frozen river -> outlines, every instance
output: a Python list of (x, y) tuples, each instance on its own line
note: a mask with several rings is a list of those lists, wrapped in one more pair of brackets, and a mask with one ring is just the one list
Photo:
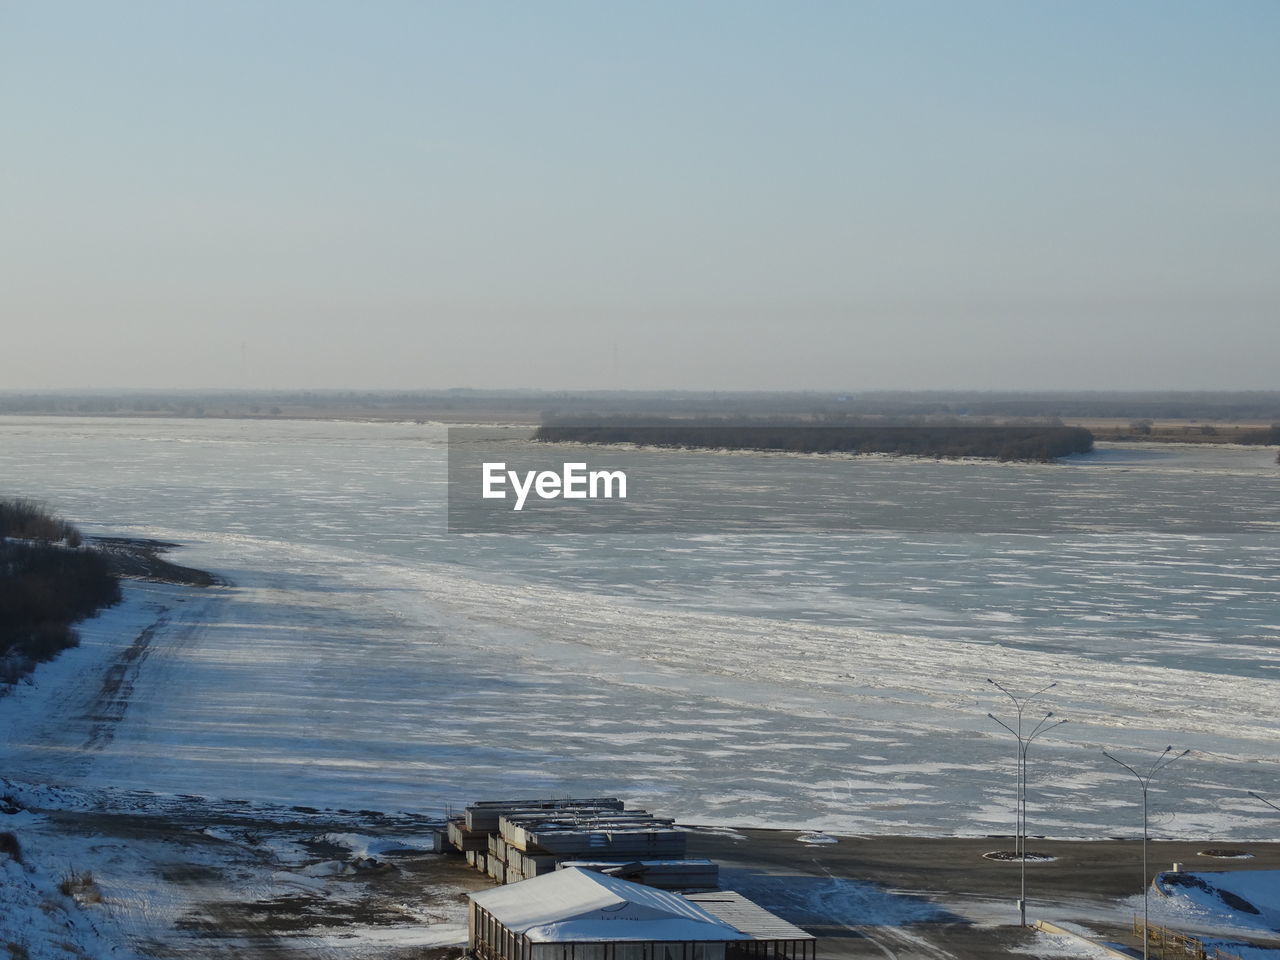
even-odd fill
[[(132, 586), (127, 604), (84, 626), (86, 642), (36, 688), (0, 701), (7, 775), (28, 780), (339, 807), (420, 810), (492, 796), (617, 793), (688, 822), (814, 827), (839, 832), (992, 833), (1012, 830), (1013, 742), (985, 714), (1007, 712), (984, 678), (1024, 688), (1059, 682), (1041, 702), (1071, 723), (1031, 748), (1030, 830), (1058, 836), (1128, 835), (1141, 828), (1135, 782), (1100, 755), (1103, 745), (1134, 759), (1169, 744), (1192, 749), (1153, 794), (1156, 833), (1184, 836), (1280, 837), (1280, 819), (1245, 793), (1280, 794), (1280, 561), (1275, 542), (1280, 476), (1273, 450), (1217, 447), (1108, 448), (1057, 466), (630, 451), (629, 469), (680, 480), (689, 517), (739, 496), (784, 511), (797, 522), (756, 534), (717, 531), (713, 522), (645, 534), (462, 535), (445, 529), (446, 431), (434, 425), (338, 423), (0, 418), (0, 495), (38, 497), (91, 533), (155, 537), (185, 545), (171, 559), (219, 573), (232, 585), (197, 595), (174, 587)], [(88, 664), (159, 617), (164, 621), (111, 739), (85, 755), (67, 722), (16, 723), (18, 708), (75, 701), (75, 658)], [(906, 525), (863, 534), (814, 518), (855, 509)], [(1036, 531), (1043, 515), (1102, 519), (1096, 530)]]

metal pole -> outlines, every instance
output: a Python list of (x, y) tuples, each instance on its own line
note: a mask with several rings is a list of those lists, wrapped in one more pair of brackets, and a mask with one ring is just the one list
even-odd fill
[(1275, 810), (1280, 811), (1280, 806), (1279, 806), (1256, 793), (1252, 791), (1247, 791), (1249, 795)]
[(1024, 776), (1023, 781), (1022, 804), (1023, 849), (1020, 857), (1021, 879), (1021, 908), (1020, 912), (1022, 925), (1026, 925), (1025, 915), (1026, 897), (1026, 862), (1027, 852), (1025, 847), (1027, 823), (1026, 808), (1026, 785), (1027, 755), (1031, 744), (1039, 737), (1050, 730), (1068, 723), (1067, 719), (1059, 719), (1052, 723), (1048, 722), (1055, 716), (1051, 710), (1038, 722), (1036, 726), (1027, 737), (1022, 747), (1022, 755)]
[(1148, 839), (1149, 833), (1148, 822), (1148, 790), (1145, 783), (1142, 790), (1143, 802), (1143, 874), (1144, 916), (1143, 928), (1144, 944), (1143, 950), (1144, 960), (1147, 956), (1149, 937), (1149, 894), (1150, 884), (1148, 878)]
[(1025, 704), (998, 682), (988, 677), (987, 682), (993, 685), (1008, 697), (1014, 704), (1016, 720), (1016, 730), (1011, 730), (1016, 739), (1015, 754), (1016, 784), (1015, 805), (1015, 853), (1020, 859), (1022, 855), (1022, 809), (1021, 804), (1023, 793), (1022, 717), (1023, 709)]
[[(1019, 825), (1017, 850), (1019, 859), (1023, 866), (1023, 871), (1025, 876), (1026, 836), (1026, 798), (1027, 776), (1027, 745), (1024, 740), (1021, 744), (1020, 754), (1019, 787), (1019, 797), (1018, 801), (1019, 811)], [(1022, 718), (1019, 714), (1019, 732), (1021, 732), (1021, 724)], [(1025, 905), (1025, 895), (1023, 901)]]
[(1028, 742), (1022, 745), (1021, 754), (1022, 763), (1021, 808), (1022, 842), (1019, 853), (1020, 871), (1020, 922), (1022, 926), (1026, 927), (1026, 804), (1026, 767)]
[[(1057, 685), (1055, 681), (1022, 698), (1016, 696), (1000, 683), (991, 678), (987, 678), (987, 682), (1005, 694), (1014, 704), (1016, 719), (1016, 731), (1003, 724), (1017, 739), (1018, 747), (1015, 757), (1017, 772), (1017, 795), (1015, 801), (1015, 852), (1020, 860), (1025, 858), (1025, 808), (1026, 762), (1022, 731), (1023, 713), (1028, 704), (1043, 693)], [(992, 714), (987, 715), (993, 719)]]
[(1029, 736), (1023, 736), (1023, 717), (1025, 709), (1030, 702), (1058, 684), (1053, 682), (1022, 698), (1017, 697), (995, 679), (987, 678), (988, 682), (1007, 696), (1014, 704), (1016, 720), (1016, 730), (988, 712), (988, 717), (1013, 734), (1017, 743), (1016, 761), (1017, 775), (1017, 792), (1015, 800), (1015, 854), (1020, 863), (1020, 891), (1019, 908), (1020, 924), (1026, 927), (1026, 798), (1027, 776), (1027, 750), (1032, 740), (1040, 734), (1066, 721), (1043, 726), (1053, 716), (1052, 711), (1043, 717)]
[(1149, 819), (1149, 806), (1148, 797), (1150, 785), (1156, 774), (1178, 760), (1190, 753), (1189, 749), (1170, 757), (1173, 747), (1169, 746), (1156, 758), (1145, 776), (1139, 773), (1135, 769), (1104, 750), (1103, 754), (1133, 774), (1138, 781), (1142, 790), (1143, 810), (1142, 875), (1142, 885), (1144, 900), (1143, 929), (1143, 960), (1148, 960), (1149, 930), (1149, 902), (1148, 861)]

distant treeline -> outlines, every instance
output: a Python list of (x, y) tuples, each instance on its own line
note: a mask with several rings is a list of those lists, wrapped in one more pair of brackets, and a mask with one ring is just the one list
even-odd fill
[(1071, 419), (1131, 419), (1251, 421), (1280, 419), (1280, 391), (1154, 391), (1036, 392), (926, 391), (912, 392), (880, 391), (851, 395), (837, 408), (864, 415), (911, 416), (953, 415), (975, 417), (1057, 417)]
[(1242, 432), (1233, 438), (1236, 443), (1254, 445), (1280, 445), (1280, 424), (1274, 424), (1267, 428)]
[(1005, 461), (1045, 461), (1093, 450), (1093, 435), (1086, 429), (1054, 425), (870, 424), (826, 424), (776, 418), (758, 421), (663, 420), (622, 418), (588, 424), (565, 421), (548, 421), (539, 428), (534, 438), (543, 442), (621, 443), (674, 448), (775, 451), (806, 453), (881, 453), (940, 458), (972, 457)]
[(29, 500), (0, 501), (0, 684), (12, 684), (29, 672), (35, 664), (52, 659), (60, 652), (80, 642), (73, 624), (120, 600), (120, 588), (104, 554), (82, 545), (82, 538), (77, 529)]
[(39, 393), (0, 392), (0, 413), (213, 417), (300, 417), (337, 416), (416, 419), (501, 411), (535, 420), (550, 416), (822, 417), (832, 415), (886, 416), (1037, 417), (1280, 422), (1280, 391), (1167, 392), (857, 391), (726, 392), (714, 391), (561, 391), (441, 389), (406, 391), (234, 391), (230, 390)]

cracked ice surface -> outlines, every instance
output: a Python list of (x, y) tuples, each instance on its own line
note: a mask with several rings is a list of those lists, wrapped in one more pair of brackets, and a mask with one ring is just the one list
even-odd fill
[[(450, 536), (443, 530), (444, 431), (406, 424), (3, 419), (0, 485), (11, 494), (38, 496), (94, 533), (159, 537), (185, 545), (171, 558), (225, 575), (235, 586), (199, 591), (134, 584), (128, 606), (85, 625), (86, 646), (42, 670), (37, 695), (63, 722), (14, 723), (12, 715), (29, 690), (0, 705), (12, 778), (335, 807), (418, 810), (502, 795), (617, 793), (688, 822), (785, 826), (834, 832), (990, 833), (1012, 829), (1013, 742), (985, 717), (1008, 712), (984, 681), (990, 675), (1020, 686), (1058, 680), (1042, 702), (1072, 723), (1032, 747), (1030, 830), (1062, 837), (1133, 833), (1141, 827), (1133, 781), (1098, 751), (1193, 747), (1153, 794), (1157, 835), (1280, 836), (1273, 818), (1243, 791), (1275, 792), (1280, 618), (1274, 599), (1280, 565), (1270, 533), (1178, 532), (1160, 521), (1195, 500), (1199, 511), (1270, 510), (1280, 485), (1270, 451), (1238, 448), (1112, 449), (1054, 466), (651, 453), (647, 468), (701, 477), (698, 496), (719, 497), (738, 484), (775, 484), (779, 504), (813, 489), (862, 497), (945, 501), (961, 475), (1008, 496), (1057, 484), (1075, 505), (1097, 500), (1151, 521), (1151, 532), (1061, 536), (773, 532), (758, 535)], [(92, 750), (103, 664), (149, 622), (163, 621), (147, 656)]]

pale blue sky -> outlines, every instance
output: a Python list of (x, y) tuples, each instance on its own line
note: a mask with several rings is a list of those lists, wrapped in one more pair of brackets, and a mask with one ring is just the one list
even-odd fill
[(930, 388), (1275, 388), (1280, 342), (1280, 4), (1273, 2), (582, 2), (77, 2), (0, 0), (0, 283), (7, 348), (0, 388), (160, 387)]

